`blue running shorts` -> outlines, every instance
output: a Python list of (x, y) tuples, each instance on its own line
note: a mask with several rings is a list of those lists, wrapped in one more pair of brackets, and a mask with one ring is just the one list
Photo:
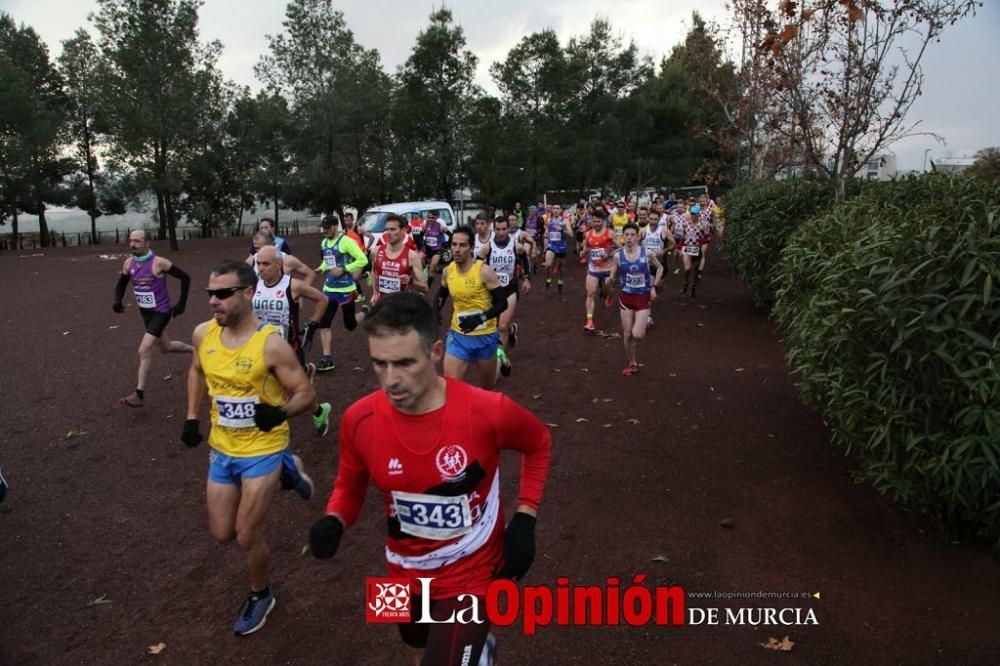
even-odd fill
[(215, 449), (210, 449), (209, 459), (210, 463), (208, 477), (210, 481), (225, 484), (230, 484), (239, 486), (242, 478), (253, 478), (269, 474), (282, 465), (291, 469), (295, 468), (294, 462), (290, 448), (286, 447), (283, 451), (264, 455), (243, 457), (235, 457), (224, 454)]
[(499, 345), (499, 336), (497, 332), (481, 335), (467, 335), (449, 329), (446, 339), (446, 352), (454, 357), (467, 362), (488, 360), (496, 355), (496, 351)]

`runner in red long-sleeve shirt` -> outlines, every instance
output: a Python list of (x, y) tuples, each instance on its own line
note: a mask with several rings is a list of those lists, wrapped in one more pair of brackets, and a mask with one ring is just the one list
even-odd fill
[[(411, 590), (420, 588), (416, 578), (432, 578), (431, 614), (444, 617), (469, 604), (456, 601), (462, 593), (483, 597), (493, 578), (521, 578), (534, 560), (534, 524), (548, 469), (551, 441), (547, 428), (531, 413), (502, 394), (482, 390), (436, 373), (444, 352), (433, 309), (416, 293), (397, 293), (381, 299), (364, 321), (374, 368), (382, 388), (350, 406), (341, 419), (339, 468), (326, 516), (314, 525), (309, 538), (313, 554), (322, 559), (334, 556), (344, 530), (353, 524), (360, 513), (370, 479), (382, 491), (388, 528), (385, 551), (389, 576), (411, 578)], [(489, 634), (489, 623), (475, 624), (399, 624), (403, 640), (414, 649), (418, 664), (476, 663)], [(523, 453), (518, 507), (506, 530), (500, 503), (499, 461), (502, 448)], [(413, 598), (412, 608), (420, 608), (421, 600)]]

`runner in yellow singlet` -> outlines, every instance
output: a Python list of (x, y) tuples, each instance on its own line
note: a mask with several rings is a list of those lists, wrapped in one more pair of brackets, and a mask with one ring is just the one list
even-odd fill
[(247, 635), (260, 629), (277, 601), (268, 584), (270, 569), (269, 550), (263, 538), (263, 520), (278, 488), (294, 489), (305, 499), (312, 497), (313, 485), (297, 456), (290, 455), (288, 418), (310, 410), (316, 396), (295, 354), (277, 327), (257, 320), (252, 304), (257, 278), (246, 262), (227, 261), (212, 270), (208, 284), (209, 301), (214, 318), (197, 326), (192, 337), (195, 351), (187, 382), (188, 396), (187, 415), (181, 438), (188, 447), (195, 447), (202, 441), (198, 418), (207, 391), (211, 400), (210, 461), (206, 492), (210, 534), (222, 544), (236, 539), (244, 550), (250, 579), (250, 593), (233, 627), (235, 634)]

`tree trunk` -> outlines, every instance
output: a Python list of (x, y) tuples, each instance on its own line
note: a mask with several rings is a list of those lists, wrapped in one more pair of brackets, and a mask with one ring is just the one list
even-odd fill
[(277, 187), (275, 187), (275, 191), (273, 196), (274, 202), (274, 232), (277, 236), (278, 232), (279, 212), (279, 202), (278, 198)]
[(241, 185), (239, 196), (237, 216), (236, 225), (238, 231), (241, 230), (242, 221), (242, 217), (244, 209), (244, 203), (246, 196), (246, 191), (245, 186)]
[(39, 228), (40, 242), (42, 247), (49, 247), (50, 243), (50, 236), (47, 223), (45, 216), (45, 210), (44, 203), (39, 202), (38, 222)]
[(98, 244), (96, 225), (96, 215), (94, 214), (97, 206), (97, 201), (94, 184), (94, 159), (92, 155), (90, 130), (89, 126), (85, 125), (84, 132), (85, 157), (87, 166), (88, 186), (89, 199), (91, 206), (88, 212), (91, 220), (91, 244)]
[(161, 192), (156, 192), (158, 216), (157, 215), (160, 232), (158, 239), (162, 239), (166, 236), (165, 231), (166, 209), (164, 201), (164, 196)]
[(166, 186), (165, 180), (166, 170), (166, 149), (162, 146), (160, 141), (156, 141), (154, 145), (154, 164), (158, 203), (159, 217), (159, 239), (164, 239), (167, 235), (168, 226), (167, 219), (168, 217), (165, 199), (166, 195), (162, 191)]
[(167, 216), (167, 230), (169, 235), (170, 249), (175, 252), (179, 250), (179, 246), (177, 241), (175, 213), (172, 200), (172, 196), (168, 193), (164, 198), (164, 202)]
[(835, 174), (833, 180), (834, 180), (835, 196), (835, 202), (839, 203), (844, 201), (846, 198), (846, 177), (842, 171)]
[(12, 226), (13, 248), (14, 250), (20, 249), (19, 228), (19, 223), (18, 212), (16, 206), (12, 206), (11, 210), (12, 218)]

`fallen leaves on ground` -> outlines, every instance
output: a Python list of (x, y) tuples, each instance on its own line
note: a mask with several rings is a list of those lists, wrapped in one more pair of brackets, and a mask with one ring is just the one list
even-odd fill
[(601, 426), (604, 428), (611, 428), (613, 424), (609, 423), (606, 423)]
[(536, 400), (542, 397), (541, 394), (533, 394), (531, 398)]
[(109, 326), (109, 330), (111, 330), (119, 328), (119, 326), (117, 325), (111, 325), (113, 326)]
[(742, 368), (737, 368), (733, 371), (738, 372), (743, 372), (744, 370), (744, 368), (740, 367)]
[(107, 594), (103, 594), (91, 600), (86, 603), (86, 607), (91, 607), (100, 605), (111, 604), (112, 600), (107, 598)]
[(634, 418), (630, 418), (629, 420), (628, 418), (628, 423), (635, 425), (637, 425), (641, 422), (639, 420)]
[(162, 378), (164, 382), (165, 381), (169, 381), (173, 379), (172, 374), (167, 374)]
[(780, 642), (777, 638), (770, 637), (767, 643), (760, 643), (758, 644), (766, 649), (780, 651), (791, 651), (795, 643), (788, 638), (790, 637), (786, 635)]
[(163, 652), (166, 648), (166, 644), (162, 642), (149, 646), (147, 652), (148, 654), (157, 655)]
[(300, 551), (300, 556), (304, 556), (308, 553), (309, 549), (309, 548), (308, 544), (303, 546), (301, 552)]
[(588, 422), (588, 419), (584, 417), (578, 417), (576, 420), (577, 423), (586, 422)]
[(663, 554), (659, 554), (652, 558), (652, 561), (656, 562), (667, 563), (669, 562), (669, 557)]
[(720, 521), (720, 526), (727, 528), (732, 528), (736, 525), (732, 518), (726, 518)]
[(552, 428), (557, 428), (558, 426), (558, 424), (554, 423), (546, 423), (545, 425)]
[(67, 440), (77, 437), (87, 436), (89, 433), (85, 431), (69, 430), (64, 438)]

